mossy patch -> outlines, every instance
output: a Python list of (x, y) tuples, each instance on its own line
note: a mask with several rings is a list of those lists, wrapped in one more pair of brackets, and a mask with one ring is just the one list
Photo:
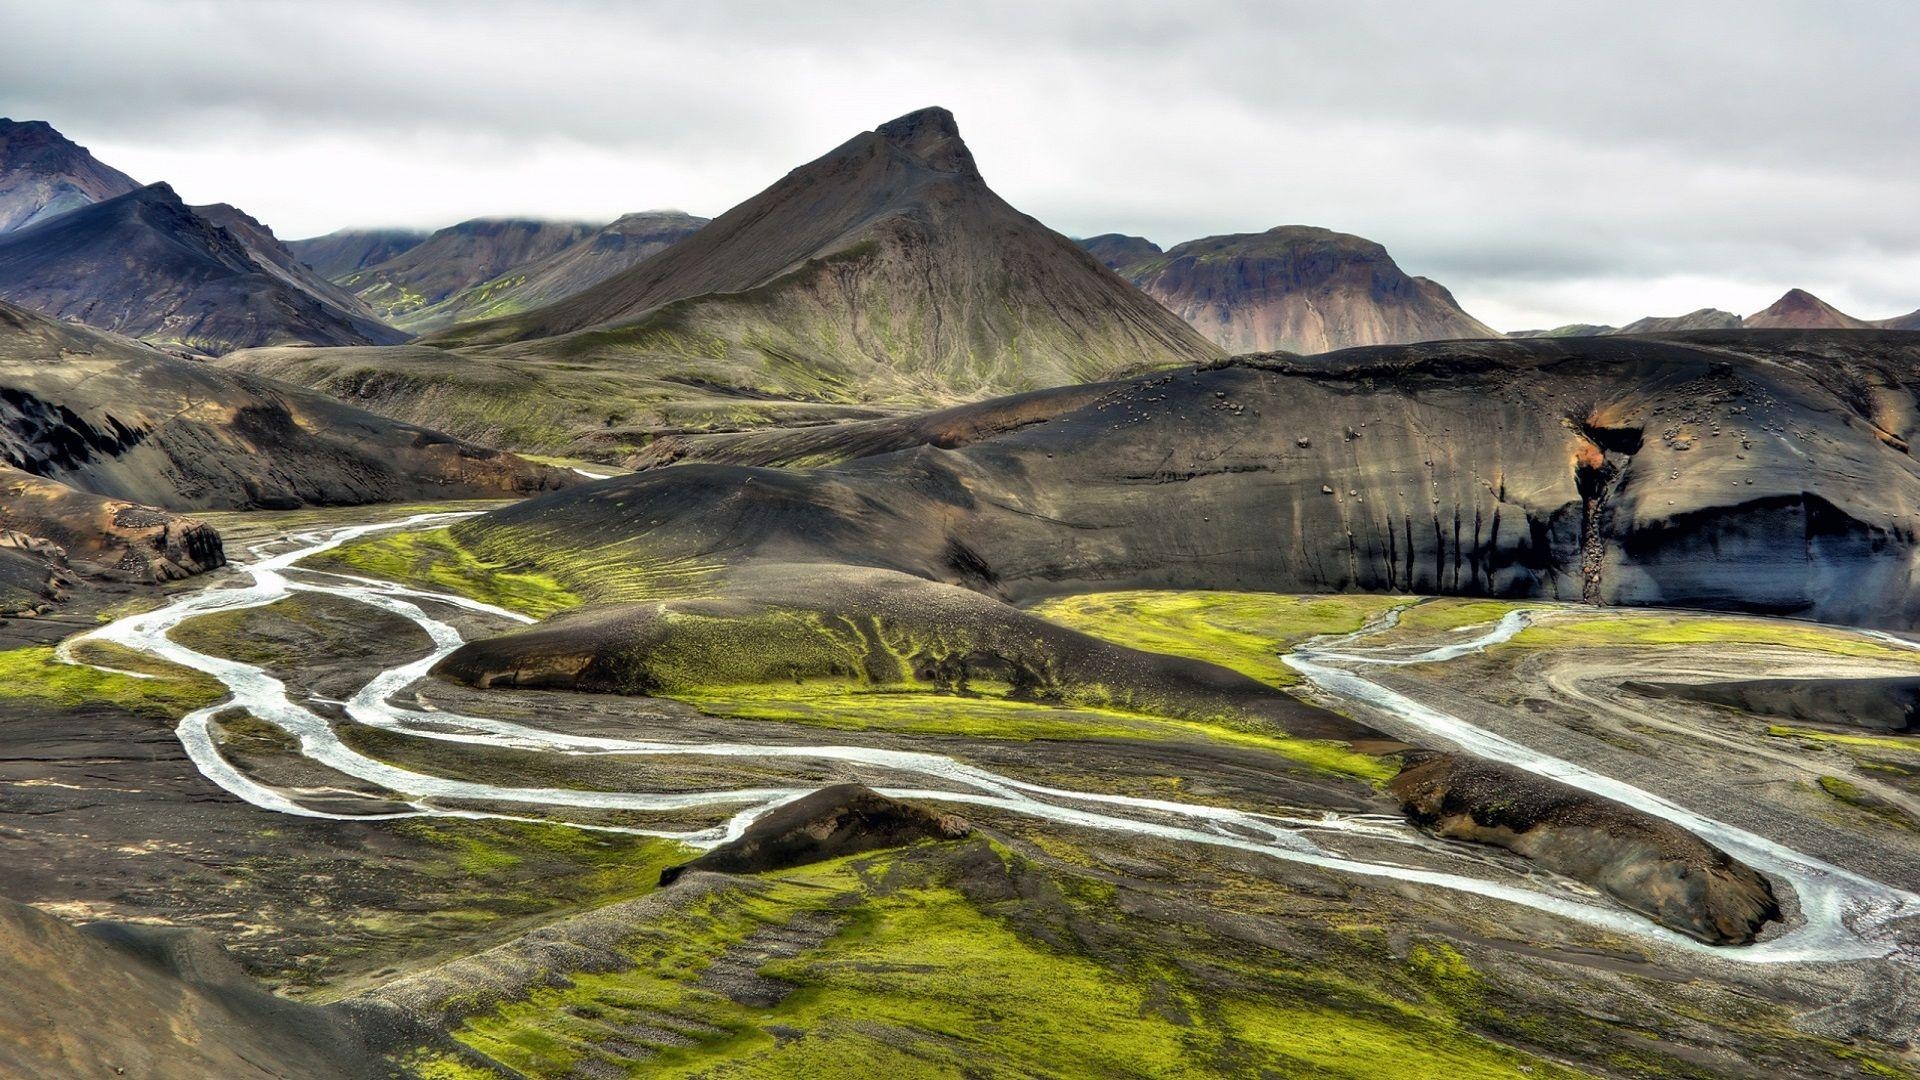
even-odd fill
[(340, 569), (364, 575), (443, 590), (531, 616), (542, 617), (580, 604), (582, 598), (548, 574), (523, 561), (480, 557), (462, 544), (443, 528), (379, 535), (334, 549), (307, 561), (317, 569)]
[(1264, 728), (1253, 721), (1179, 719), (1128, 710), (1085, 705), (1057, 705), (993, 696), (991, 683), (975, 686), (987, 694), (963, 695), (913, 691), (860, 690), (816, 683), (797, 685), (772, 684), (706, 688), (683, 695), (683, 699), (714, 715), (805, 724), (833, 729), (989, 739), (1073, 741), (1095, 739), (1210, 742), (1268, 751), (1318, 771), (1383, 783), (1397, 771), (1394, 761), (1357, 752), (1341, 741), (1304, 739)]
[[(623, 947), (636, 966), (624, 972), (574, 974), (564, 988), (546, 989), (469, 1020), (453, 1034), (460, 1042), (532, 1078), (640, 1070), (661, 1077), (929, 1076), (1182, 1077), (1250, 1076), (1405, 1077), (1557, 1078), (1578, 1075), (1468, 1033), (1443, 1010), (1410, 1005), (1316, 975), (1316, 993), (1298, 994), (1285, 975), (1250, 964), (1233, 974), (1234, 989), (1148, 954), (1122, 963), (1034, 937), (997, 909), (1020, 901), (984, 904), (895, 855), (823, 864), (779, 875), (762, 887), (721, 892), (641, 928)], [(728, 950), (754, 933), (822, 910), (834, 912), (842, 928), (818, 947), (758, 969), (793, 990), (771, 1007), (737, 1003), (701, 978)]]
[(1298, 595), (1230, 592), (1142, 590), (1085, 594), (1046, 601), (1033, 609), (1035, 614), (1120, 645), (1215, 663), (1277, 687), (1297, 683), (1300, 677), (1280, 660), (1280, 655), (1295, 645), (1317, 635), (1355, 632), (1370, 619), (1414, 598), (1370, 595)]
[[(222, 699), (226, 690), (214, 679), (167, 665), (171, 673), (144, 679), (57, 660), (53, 646), (30, 646), (0, 652), (0, 698), (44, 701), (64, 706), (106, 704), (142, 714), (175, 718)], [(85, 652), (76, 659), (96, 658), (117, 667), (123, 650)], [(129, 663), (127, 671), (145, 670)]]
[(1673, 646), (1703, 644), (1744, 644), (1774, 646), (1846, 656), (1885, 660), (1920, 667), (1920, 652), (1894, 647), (1843, 629), (1781, 621), (1704, 615), (1610, 612), (1596, 615), (1568, 614), (1545, 618), (1524, 629), (1503, 647), (1568, 649), (1637, 646)]

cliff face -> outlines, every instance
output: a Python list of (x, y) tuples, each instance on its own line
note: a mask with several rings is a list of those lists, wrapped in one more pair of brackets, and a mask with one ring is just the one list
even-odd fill
[(1632, 338), (1466, 342), (1358, 349), (1305, 361), (1262, 357), (1113, 384), (1097, 401), (946, 451), (922, 445), (805, 473), (695, 465), (607, 481), (505, 509), (468, 528), (508, 530), (537, 549), (627, 544), (654, 566), (669, 563), (843, 562), (894, 569), (1019, 600), (1096, 587), (1443, 593), (1728, 608), (1888, 626), (1920, 624), (1920, 559), (1911, 522), (1920, 505), (1920, 471), (1906, 449), (1920, 421), (1920, 344), (1897, 332), (1830, 334), (1734, 331), (1659, 340)]
[(872, 399), (920, 403), (1095, 379), (1119, 372), (1213, 358), (1217, 350), (1067, 240), (1009, 206), (988, 188), (949, 113), (931, 108), (894, 120), (803, 166), (684, 241), (583, 293), (525, 314), (459, 328), (426, 339), (440, 347), (522, 343), (528, 351), (652, 358), (666, 364), (713, 360), (729, 369), (719, 381), (755, 392), (830, 400)]
[[(1446, 289), (1432, 280), (1406, 275), (1380, 245), (1359, 237), (1306, 226), (1282, 226), (1263, 233), (1216, 236), (1193, 241), (1116, 266), (1120, 273), (1230, 353), (1277, 351), (1318, 353), (1351, 346), (1501, 336), (1464, 312)], [(1096, 237), (1107, 257), (1120, 258), (1139, 251), (1136, 237)]]

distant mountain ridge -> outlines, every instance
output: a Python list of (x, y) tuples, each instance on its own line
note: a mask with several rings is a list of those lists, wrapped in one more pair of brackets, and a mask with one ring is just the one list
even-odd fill
[(549, 257), (592, 234), (599, 227), (591, 223), (551, 221), (521, 218), (486, 218), (464, 221), (436, 231), (384, 261), (346, 274), (336, 281), (392, 325), (414, 332), (448, 324), (429, 315), (427, 311), (458, 293), (491, 280), (516, 267)]
[(36, 224), (75, 209), (131, 192), (142, 186), (131, 177), (98, 161), (85, 148), (69, 140), (44, 121), (16, 121), (0, 117), (0, 235)]
[(459, 291), (434, 304), (407, 314), (404, 319), (407, 328), (419, 333), (486, 318), (499, 317), (533, 309), (570, 297), (619, 273), (699, 231), (709, 220), (674, 210), (630, 213), (547, 255), (514, 263), (494, 277)]
[(1381, 245), (1363, 238), (1310, 226), (1279, 226), (1261, 233), (1221, 235), (1190, 241), (1163, 252), (1145, 238), (1111, 234), (1081, 240), (1081, 245), (1229, 353), (1271, 352), (1318, 353), (1351, 346), (1502, 336), (1464, 311), (1449, 291), (1435, 281), (1405, 274)]
[(356, 272), (386, 261), (416, 246), (428, 238), (430, 231), (407, 229), (354, 229), (350, 228), (319, 236), (287, 241), (286, 246), (304, 263), (327, 280), (335, 282)]
[(1920, 330), (1920, 311), (1882, 320), (1863, 320), (1842, 312), (1805, 290), (1793, 288), (1766, 309), (1744, 317), (1720, 309), (1704, 308), (1680, 316), (1643, 318), (1620, 328), (1602, 324), (1571, 324), (1551, 329), (1510, 331), (1510, 337), (1562, 337), (1673, 333), (1686, 331), (1735, 329)]

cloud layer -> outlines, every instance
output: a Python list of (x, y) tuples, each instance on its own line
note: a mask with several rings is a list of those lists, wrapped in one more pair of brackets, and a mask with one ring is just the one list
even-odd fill
[(1049, 2), (766, 4), (613, 2), (112, 2), (72, 5), (0, 0), (0, 113), (47, 120), (141, 180), (169, 179), (190, 201), (233, 201), (292, 237), (352, 224), (432, 225), (506, 212), (604, 221), (628, 210), (667, 206), (715, 214), (856, 132), (927, 103), (953, 108), (991, 183), (1013, 203), (1068, 234), (1131, 231), (1164, 243), (1291, 222), (1324, 225), (1381, 240), (1410, 271), (1442, 279), (1474, 313), (1501, 327), (1631, 319), (1712, 305), (1747, 313), (1800, 285), (1865, 318), (1920, 308), (1920, 68), (1907, 55), (1920, 34), (1920, 5), (1900, 3), (1569, 3), (1552, 0), (1453, 3)]

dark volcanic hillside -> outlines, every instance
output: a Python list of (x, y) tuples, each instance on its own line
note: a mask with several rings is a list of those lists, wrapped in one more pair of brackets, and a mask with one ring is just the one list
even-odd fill
[(15, 468), (95, 493), (178, 509), (278, 507), (523, 494), (565, 484), (565, 474), (432, 432), (375, 416), (309, 391), (175, 357), (140, 345), (0, 304), (0, 458)]
[(509, 508), (460, 528), (473, 541), (526, 553), (628, 549), (647, 568), (850, 562), (968, 586), (1017, 600), (1098, 587), (1443, 593), (1731, 608), (1884, 626), (1920, 624), (1913, 517), (1920, 508), (1920, 471), (1907, 450), (1920, 425), (1920, 341), (1895, 331), (1835, 334), (1737, 331), (1673, 338), (1546, 339), (1357, 349), (1304, 361), (1260, 357), (1114, 384), (1100, 400), (951, 451), (919, 447), (810, 472), (692, 465), (609, 480)]
[(514, 268), (553, 255), (592, 234), (597, 227), (590, 223), (511, 219), (475, 219), (444, 228), (386, 260), (336, 279), (339, 284), (392, 324), (417, 333), (425, 310), (464, 290), (496, 278)]
[(426, 230), (395, 229), (344, 229), (325, 235), (286, 242), (286, 246), (301, 261), (325, 279), (336, 282), (358, 271), (386, 261), (420, 244), (430, 235)]
[[(1463, 311), (1449, 292), (1435, 281), (1406, 275), (1379, 244), (1354, 236), (1307, 226), (1280, 226), (1263, 233), (1216, 236), (1180, 244), (1166, 252), (1116, 266), (1120, 273), (1230, 353), (1274, 351), (1317, 353), (1351, 346), (1501, 336)], [(1096, 238), (1109, 255), (1121, 254), (1137, 238)]]
[(130, 177), (98, 161), (84, 148), (70, 141), (43, 121), (16, 121), (0, 117), (0, 234), (48, 220), (68, 211), (134, 191), (141, 186)]
[(765, 392), (843, 400), (928, 400), (1086, 381), (1128, 370), (1207, 359), (1216, 352), (1066, 239), (1012, 208), (986, 186), (949, 112), (927, 108), (857, 136), (717, 219), (694, 237), (575, 297), (536, 311), (436, 335), (428, 343), (445, 346), (493, 344), (592, 332), (554, 347), (585, 351), (596, 347), (659, 355), (681, 361), (720, 357), (737, 372), (722, 381)]
[(1164, 254), (1159, 246), (1141, 237), (1115, 233), (1081, 239), (1078, 244), (1111, 269), (1122, 270)]
[(183, 577), (218, 566), (225, 558), (216, 532), (173, 511), (353, 504), (416, 499), (510, 496), (557, 488), (571, 481), (569, 474), (362, 412), (308, 391), (178, 358), (121, 338), (54, 321), (0, 302), (0, 611), (32, 610), (63, 597), (72, 575), (147, 582)]
[(653, 211), (629, 214), (549, 256), (514, 265), (498, 276), (470, 287), (405, 317), (407, 327), (418, 333), (479, 319), (498, 317), (532, 309), (567, 298), (609, 278), (697, 232), (708, 220), (676, 211)]
[(101, 329), (214, 354), (249, 346), (290, 343), (344, 345), (398, 342), (404, 335), (378, 322), (297, 266), (276, 261), (291, 258), (261, 225), (227, 206), (208, 209), (240, 230), (236, 234), (186, 206), (166, 184), (157, 184), (64, 214), (32, 227), (0, 236), (0, 297), (52, 316), (75, 319)]

